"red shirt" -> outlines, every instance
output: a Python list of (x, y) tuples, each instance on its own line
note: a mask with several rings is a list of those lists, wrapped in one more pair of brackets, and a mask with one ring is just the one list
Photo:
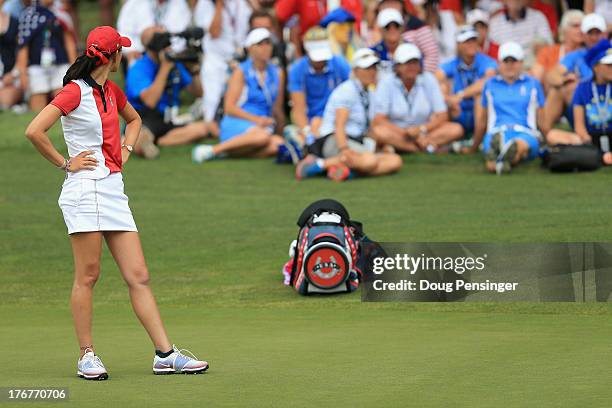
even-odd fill
[[(327, 13), (327, 0), (277, 0), (274, 6), (275, 12), (277, 17), (282, 24), (286, 24), (289, 19), (294, 15), (298, 15), (300, 19), (300, 33), (302, 37), (311, 27), (318, 25), (320, 21)], [(359, 31), (360, 25), (363, 15), (363, 3), (359, 0), (341, 0), (341, 6), (355, 16), (356, 29)]]

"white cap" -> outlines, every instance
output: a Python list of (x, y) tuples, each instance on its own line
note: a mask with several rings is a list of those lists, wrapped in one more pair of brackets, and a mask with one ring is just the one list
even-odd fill
[(606, 22), (602, 16), (598, 14), (593, 13), (585, 16), (584, 17), (581, 24), (581, 31), (586, 34), (593, 29), (597, 29), (602, 32), (607, 32), (607, 27)]
[(469, 40), (473, 39), (477, 39), (479, 36), (478, 32), (470, 25), (465, 25), (460, 27), (456, 33), (455, 38), (458, 43), (462, 43)]
[(393, 58), (393, 62), (397, 64), (402, 64), (412, 60), (416, 59), (420, 60), (422, 58), (422, 54), (418, 47), (414, 44), (410, 43), (404, 43), (399, 45), (394, 53)]
[(524, 51), (521, 45), (512, 41), (510, 41), (503, 44), (499, 47), (498, 56), (498, 60), (502, 61), (507, 58), (513, 58), (521, 62), (524, 59), (525, 55)]
[(256, 28), (249, 32), (247, 36), (244, 44), (246, 48), (259, 43), (266, 39), (271, 39), (271, 34), (269, 30), (265, 28)]
[(359, 48), (354, 54), (352, 60), (352, 64), (353, 68), (368, 68), (375, 64), (376, 64), (380, 61), (378, 57), (374, 51), (368, 48)]
[(304, 43), (304, 47), (310, 60), (316, 62), (327, 61), (332, 58), (332, 51), (328, 40), (320, 40), (318, 41), (308, 41)]
[(377, 17), (376, 21), (377, 27), (383, 28), (390, 24), (394, 22), (398, 24), (402, 27), (404, 22), (402, 15), (397, 9), (391, 8), (387, 8), (380, 11)]
[(473, 26), (477, 23), (479, 22), (484, 23), (488, 25), (489, 23), (489, 14), (486, 12), (480, 9), (477, 8), (470, 11), (466, 14), (466, 23)]

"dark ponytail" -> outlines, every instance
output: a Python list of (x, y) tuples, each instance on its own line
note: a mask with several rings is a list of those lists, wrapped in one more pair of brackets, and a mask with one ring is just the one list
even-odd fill
[[(92, 56), (88, 56), (86, 52), (78, 57), (75, 61), (68, 69), (63, 79), (63, 86), (65, 86), (73, 80), (82, 79), (90, 75), (93, 70), (99, 65), (100, 57), (96, 55)], [(108, 56), (104, 53), (105, 58), (111, 58)]]

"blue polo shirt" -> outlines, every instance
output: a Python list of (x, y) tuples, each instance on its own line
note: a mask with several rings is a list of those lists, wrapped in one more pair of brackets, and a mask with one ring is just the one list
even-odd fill
[(581, 82), (577, 87), (572, 102), (572, 106), (581, 106), (584, 108), (585, 122), (588, 133), (592, 135), (595, 134), (608, 133), (612, 128), (612, 102), (611, 98), (612, 90), (612, 83), (598, 84), (591, 80)]
[[(464, 61), (458, 57), (454, 58), (439, 67), (444, 73), (447, 79), (451, 80), (453, 85), (452, 93), (455, 94), (465, 89), (484, 77), (488, 70), (497, 70), (497, 62), (485, 54), (478, 52), (475, 56), (474, 60), (471, 66), (466, 65)], [(466, 98), (461, 103), (461, 111), (473, 111), (474, 105), (474, 98)]]
[(571, 52), (567, 54), (560, 60), (560, 64), (564, 66), (568, 71), (568, 72), (572, 72), (577, 75), (579, 79), (590, 79), (593, 75), (591, 69), (585, 61), (585, 57), (588, 51), (586, 48), (582, 48)]
[(333, 56), (327, 63), (326, 68), (321, 72), (315, 72), (311, 66), (308, 57), (303, 57), (296, 61), (290, 68), (289, 75), (288, 88), (289, 92), (303, 92), (306, 98), (307, 112), (307, 116), (310, 121), (314, 117), (322, 117), (327, 102), (333, 90), (340, 84), (349, 78), (351, 69), (345, 58), (341, 56)]
[(491, 78), (486, 81), (483, 89), (482, 106), (488, 109), (488, 122), (487, 131), (491, 133), (495, 127), (518, 125), (537, 131), (537, 109), (543, 107), (545, 102), (545, 98), (542, 86), (535, 78), (523, 74), (514, 83), (510, 84), (499, 75)]
[[(137, 111), (145, 107), (140, 98), (140, 94), (152, 85), (159, 69), (159, 65), (154, 62), (146, 53), (128, 69), (126, 83), (126, 93), (129, 101)], [(155, 108), (162, 114), (168, 106), (179, 106), (179, 95), (181, 90), (192, 83), (192, 77), (182, 63), (175, 63), (175, 69), (171, 73), (167, 82), (167, 86)]]

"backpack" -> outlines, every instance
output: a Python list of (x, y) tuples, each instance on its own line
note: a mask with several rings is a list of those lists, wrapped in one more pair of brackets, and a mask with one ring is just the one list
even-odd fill
[(597, 146), (589, 144), (585, 145), (556, 145), (548, 148), (543, 157), (543, 165), (553, 172), (593, 171), (599, 169), (602, 165), (602, 153)]
[(358, 288), (362, 273), (360, 267), (361, 243), (364, 237), (361, 224), (355, 221), (351, 221), (348, 212), (341, 203), (330, 199), (324, 199), (313, 203), (304, 210), (296, 223), (300, 228), (297, 239), (291, 243), (289, 252), (290, 260), (284, 265), (285, 284), (294, 288), (299, 294), (306, 295), (314, 293), (328, 294), (353, 292)]

